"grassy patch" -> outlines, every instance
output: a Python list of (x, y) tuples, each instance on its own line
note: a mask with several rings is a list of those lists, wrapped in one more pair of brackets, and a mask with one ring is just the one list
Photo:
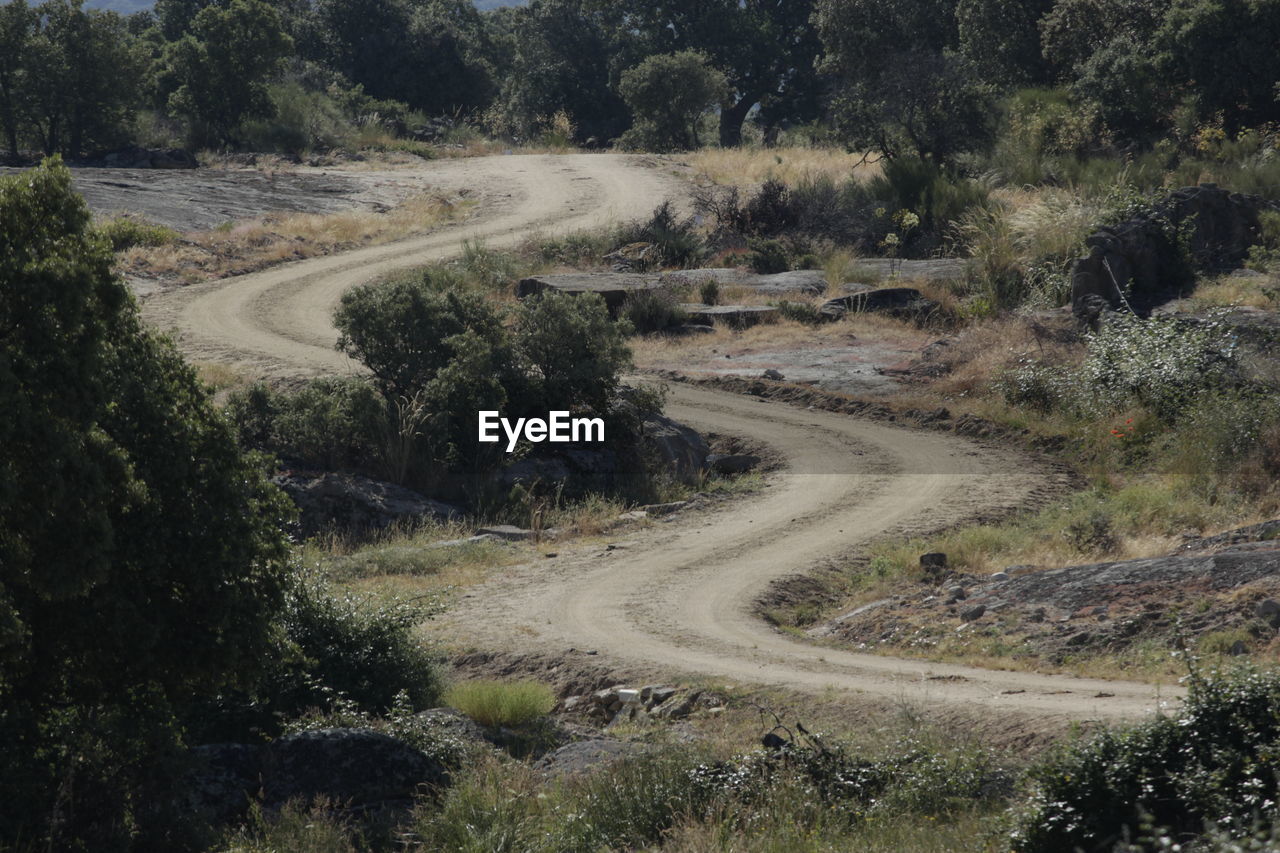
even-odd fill
[(250, 272), (289, 261), (390, 242), (427, 231), (463, 217), (473, 203), (426, 192), (408, 198), (384, 214), (366, 210), (352, 210), (329, 214), (302, 214), (270, 215), (206, 231), (187, 234), (182, 242), (130, 243), (122, 251), (120, 262), (126, 274), (194, 282)]
[(107, 240), (114, 252), (122, 252), (137, 247), (153, 248), (170, 245), (177, 242), (180, 236), (177, 232), (170, 228), (130, 216), (121, 216), (105, 220), (97, 224), (94, 229), (97, 234)]
[(534, 682), (469, 681), (454, 685), (443, 696), (446, 704), (460, 711), (481, 725), (489, 727), (519, 727), (547, 715), (555, 706), (555, 697), (549, 688), (542, 684)]
[(744, 147), (740, 148), (722, 148), (716, 147), (694, 152), (683, 158), (696, 172), (719, 184), (732, 185), (758, 184), (773, 178), (788, 184), (820, 178), (842, 181), (854, 176), (866, 179), (881, 173), (874, 157), (868, 158), (836, 148), (813, 148), (799, 147), (760, 149)]

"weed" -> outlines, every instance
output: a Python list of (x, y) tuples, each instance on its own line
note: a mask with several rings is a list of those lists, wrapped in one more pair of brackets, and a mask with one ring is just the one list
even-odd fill
[(454, 685), (445, 693), (444, 701), (481, 725), (489, 727), (517, 727), (525, 725), (548, 714), (555, 706), (555, 697), (549, 688), (539, 683), (529, 682), (469, 681)]

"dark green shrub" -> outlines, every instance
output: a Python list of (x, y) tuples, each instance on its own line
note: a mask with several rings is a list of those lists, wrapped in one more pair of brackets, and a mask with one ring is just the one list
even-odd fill
[(293, 652), (290, 665), (281, 669), (261, 689), (263, 697), (276, 706), (277, 712), (290, 716), (312, 708), (327, 709), (338, 696), (347, 699), (362, 710), (374, 713), (390, 712), (400, 693), (415, 710), (433, 706), (440, 696), (441, 685), (437, 668), (423, 645), (413, 636), (413, 629), (430, 614), (423, 606), (394, 601), (382, 602), (333, 590), (314, 578), (300, 577), (289, 594), (281, 621), (285, 637)]
[[(624, 341), (628, 331), (625, 325), (612, 322), (603, 299), (597, 294), (576, 295), (549, 293), (522, 301), (516, 314), (513, 345), (527, 375), (527, 402), (533, 409), (543, 412), (555, 410), (580, 411), (585, 409), (600, 414), (608, 412), (618, 389), (620, 373), (631, 364), (631, 354)], [(632, 298), (627, 303), (626, 315), (643, 313)]]
[(720, 287), (717, 281), (713, 279), (708, 279), (699, 285), (699, 296), (702, 304), (712, 306), (718, 304), (720, 293)]
[(381, 437), (386, 428), (388, 413), (384, 399), (368, 382), (357, 379), (322, 378), (314, 380), (296, 392), (277, 393), (260, 383), (231, 395), (227, 405), (227, 412), (245, 446), (268, 451), (303, 464), (327, 470), (374, 470), (378, 464)]
[[(113, 274), (111, 253), (91, 234), (89, 210), (72, 189), (71, 173), (51, 159), (35, 170), (0, 178), (0, 446), (0, 764), (0, 838), (37, 849), (114, 851), (152, 832), (156, 789), (170, 785), (170, 760), (180, 747), (179, 705), (252, 681), (272, 651), (273, 621), (285, 592), (287, 543), (280, 530), (291, 514), (283, 496), (266, 482), (258, 462), (242, 452), (227, 421), (214, 408), (204, 385), (168, 341), (145, 329), (126, 287)], [(155, 850), (174, 847), (152, 836)]]
[(656, 288), (635, 291), (628, 295), (622, 310), (622, 316), (638, 334), (650, 334), (660, 332), (683, 323), (686, 317), (675, 294), (668, 288)]
[(1127, 839), (1134, 850), (1168, 849), (1157, 840), (1164, 835), (1183, 840), (1217, 826), (1237, 838), (1249, 836), (1259, 823), (1264, 830), (1274, 822), (1275, 803), (1280, 796), (1280, 673), (1242, 670), (1193, 680), (1187, 701), (1176, 714), (1159, 717), (1131, 728), (1107, 731), (1064, 749), (1032, 773), (1038, 787), (1011, 840), (1015, 850), (1030, 853), (1111, 850)]
[(708, 249), (705, 241), (697, 232), (693, 219), (680, 220), (673, 209), (671, 201), (661, 203), (648, 222), (632, 224), (621, 229), (617, 237), (619, 244), (650, 243), (655, 247), (648, 264), (649, 268), (668, 267), (693, 268), (707, 255)]
[(762, 274), (774, 274), (789, 271), (791, 267), (786, 246), (780, 241), (775, 239), (767, 240), (752, 240), (749, 245), (751, 250), (749, 258), (749, 265), (754, 272)]

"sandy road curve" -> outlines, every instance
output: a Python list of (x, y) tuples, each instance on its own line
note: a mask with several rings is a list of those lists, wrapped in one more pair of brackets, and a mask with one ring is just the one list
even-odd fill
[(639, 158), (610, 154), (469, 158), (431, 163), (424, 168), (441, 187), (465, 187), (490, 200), (473, 221), (395, 243), (291, 263), (252, 274), (219, 280), (159, 294), (144, 302), (143, 314), (149, 322), (173, 333), (186, 353), (195, 360), (228, 362), (263, 376), (285, 377), (355, 372), (358, 367), (332, 348), (337, 336), (330, 317), (342, 293), (375, 277), (457, 255), (464, 240), (482, 240), (490, 247), (508, 247), (535, 233), (563, 233), (646, 216), (664, 200), (684, 191), (676, 180), (642, 164)]
[[(752, 603), (772, 581), (850, 552), (881, 534), (942, 526), (986, 509), (1015, 506), (1045, 483), (1044, 475), (1024, 457), (960, 439), (681, 385), (673, 387), (668, 411), (683, 422), (769, 444), (782, 455), (783, 470), (761, 494), (713, 512), (695, 515), (627, 536), (616, 550), (573, 548), (557, 559), (512, 568), (466, 597), (438, 627), (456, 639), (498, 649), (594, 649), (605, 659), (667, 671), (702, 674), (809, 691), (844, 690), (923, 703), (953, 703), (1063, 717), (1098, 719), (1137, 716), (1181, 695), (1179, 690), (1139, 684), (995, 671), (883, 657), (815, 646), (774, 630), (752, 614)], [(155, 325), (174, 330), (183, 349), (194, 359), (230, 362), (263, 375), (282, 377), (354, 372), (356, 367), (333, 349), (332, 310), (343, 291), (376, 276), (458, 253), (463, 239), (483, 238), (494, 247), (514, 243), (534, 231), (565, 231), (646, 214), (678, 188), (672, 180), (632, 159), (611, 154), (470, 159), (432, 164), (442, 180), (509, 190), (511, 201), (473, 222), (397, 243), (298, 263), (159, 295), (148, 301), (143, 312)]]

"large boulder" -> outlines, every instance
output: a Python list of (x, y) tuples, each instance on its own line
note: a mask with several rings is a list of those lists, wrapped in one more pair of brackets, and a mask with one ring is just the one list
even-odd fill
[(1087, 255), (1074, 261), (1071, 272), (1073, 309), (1082, 321), (1096, 323), (1102, 306), (1116, 309), (1131, 307), (1142, 312), (1176, 295), (1178, 286), (1189, 282), (1192, 270), (1186, 268), (1170, 234), (1185, 233), (1186, 247), (1194, 264), (1204, 267), (1230, 267), (1239, 265), (1252, 245), (1259, 240), (1259, 215), (1264, 210), (1280, 210), (1280, 204), (1256, 196), (1232, 193), (1211, 183), (1175, 191), (1147, 214), (1112, 226), (1102, 227), (1086, 239)]
[(691, 484), (696, 483), (705, 469), (710, 450), (705, 440), (696, 430), (659, 414), (651, 414), (645, 418), (643, 426), (643, 440), (646, 448), (658, 458), (666, 471), (676, 480)]
[(335, 728), (291, 734), (268, 744), (217, 744), (192, 749), (193, 767), (184, 786), (189, 811), (216, 826), (242, 818), (253, 801), (275, 810), (293, 799), (308, 803), (322, 797), (336, 807), (373, 810), (396, 805), (407, 805), (417, 793), (449, 785), (451, 777), (445, 767), (418, 750), (390, 736), (369, 730)]
[(316, 473), (285, 470), (271, 480), (289, 495), (298, 507), (303, 535), (310, 536), (331, 529), (359, 532), (385, 529), (398, 523), (425, 520), (451, 520), (462, 516), (460, 507), (429, 499), (404, 487), (356, 475), (330, 472)]
[(279, 805), (294, 799), (309, 801), (322, 796), (339, 805), (355, 808), (368, 808), (408, 801), (425, 789), (447, 786), (451, 780), (447, 770), (424, 753), (390, 736), (369, 730), (336, 728), (297, 733), (279, 739), (264, 747), (261, 766), (262, 790), (267, 805)]

